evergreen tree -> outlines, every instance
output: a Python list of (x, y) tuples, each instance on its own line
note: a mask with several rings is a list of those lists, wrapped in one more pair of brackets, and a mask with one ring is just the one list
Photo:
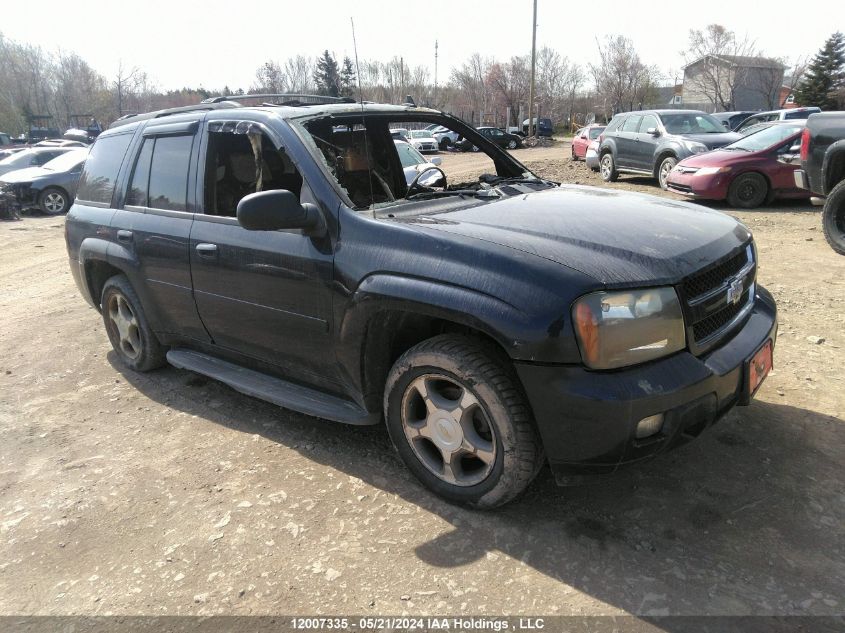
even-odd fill
[(316, 70), (314, 74), (314, 80), (317, 86), (319, 94), (337, 97), (340, 93), (340, 76), (337, 62), (326, 49), (321, 57), (317, 58)]
[(340, 96), (353, 96), (355, 88), (356, 74), (351, 59), (347, 56), (345, 56), (343, 62), (342, 68), (340, 72)]
[(814, 57), (808, 68), (806, 77), (802, 81), (796, 92), (796, 99), (802, 106), (817, 106), (825, 110), (836, 109), (838, 105), (837, 100), (837, 94), (845, 85), (845, 36), (840, 32), (835, 32), (826, 42), (824, 46)]

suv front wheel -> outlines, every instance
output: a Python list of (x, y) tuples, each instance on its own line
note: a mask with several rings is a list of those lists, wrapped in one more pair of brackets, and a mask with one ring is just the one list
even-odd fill
[(618, 178), (618, 171), (616, 170), (614, 158), (611, 152), (607, 152), (601, 157), (600, 166), (600, 172), (602, 179), (606, 182), (615, 182)]
[(468, 338), (454, 335), (441, 335), (418, 344), (397, 360), (388, 376), (385, 393), (385, 417), (390, 437), (405, 464), (423, 484), (441, 497), (476, 508), (491, 508), (504, 504), (519, 495), (534, 478), (543, 462), (543, 452), (532, 421), (530, 409), (512, 372), (497, 356), (493, 350)]
[(148, 324), (139, 299), (126, 276), (116, 275), (105, 282), (101, 297), (102, 315), (107, 333), (114, 350), (122, 363), (135, 371), (148, 371), (165, 365), (166, 350), (160, 343)]
[(658, 179), (660, 187), (664, 190), (668, 190), (668, 176), (677, 163), (678, 162), (676, 158), (672, 156), (667, 156), (660, 164), (658, 174)]

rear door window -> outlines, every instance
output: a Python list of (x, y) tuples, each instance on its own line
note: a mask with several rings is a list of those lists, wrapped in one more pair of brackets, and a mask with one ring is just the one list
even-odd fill
[(110, 205), (114, 190), (116, 178), (127, 149), (133, 137), (132, 132), (98, 138), (93, 147), (85, 163), (84, 169), (78, 185), (77, 200)]
[(127, 194), (126, 204), (133, 206), (140, 206), (144, 207), (148, 206), (147, 199), (149, 179), (150, 167), (155, 138), (146, 138), (138, 157)]
[(149, 172), (148, 206), (153, 208), (180, 211), (186, 211), (187, 205), (187, 184), (193, 136), (165, 136), (156, 138)]
[(627, 118), (620, 131), (627, 132), (636, 132), (638, 128), (639, 124), (643, 117), (639, 115), (632, 115)]

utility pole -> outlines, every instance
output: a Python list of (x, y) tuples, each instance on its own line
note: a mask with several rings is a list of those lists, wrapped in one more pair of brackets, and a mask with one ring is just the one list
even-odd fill
[(437, 98), (438, 76), (438, 42), (436, 39), (435, 44), (435, 50), (434, 79), (434, 100), (433, 106), (437, 108)]
[(534, 136), (534, 125), (533, 116), (535, 88), (536, 47), (537, 10), (537, 0), (534, 0), (533, 5), (532, 38), (531, 70), (530, 75), (529, 103), (528, 106), (528, 137)]

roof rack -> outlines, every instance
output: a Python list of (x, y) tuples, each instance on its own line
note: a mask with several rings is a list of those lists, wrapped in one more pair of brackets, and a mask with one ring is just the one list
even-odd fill
[(207, 104), (213, 104), (230, 101), (237, 102), (247, 99), (253, 100), (260, 99), (266, 99), (281, 100), (277, 103), (270, 103), (265, 105), (307, 106), (308, 105), (323, 105), (337, 103), (357, 103), (352, 97), (336, 97), (320, 95), (299, 94), (289, 93), (261, 93), (259, 94), (252, 94), (221, 96), (213, 97), (204, 100), (200, 103)]
[(226, 100), (222, 100), (211, 103), (204, 101), (200, 104), (171, 108), (144, 113), (127, 114), (120, 117), (111, 124), (110, 128), (121, 126), (130, 123), (143, 120), (159, 118), (187, 112), (198, 111), (205, 111), (219, 109), (238, 107), (239, 104)]

